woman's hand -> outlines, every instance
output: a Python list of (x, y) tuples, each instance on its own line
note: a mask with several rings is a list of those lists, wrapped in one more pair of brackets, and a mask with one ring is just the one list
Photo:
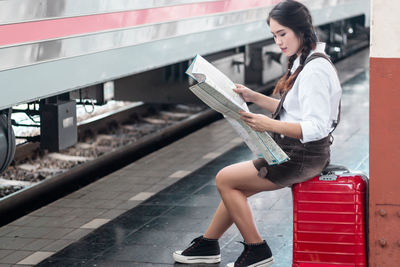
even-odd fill
[(256, 92), (255, 92), (252, 90), (243, 85), (239, 84), (235, 84), (236, 88), (232, 90), (237, 93), (243, 98), (245, 102), (254, 102), (256, 97)]
[(236, 88), (232, 90), (237, 93), (247, 102), (251, 102), (264, 109), (272, 113), (275, 111), (278, 106), (279, 102), (279, 100), (265, 95), (261, 93), (252, 90), (240, 84), (236, 84)]
[(239, 111), (240, 116), (243, 121), (247, 124), (255, 131), (260, 132), (267, 131), (285, 135), (289, 137), (298, 139), (302, 139), (302, 129), (300, 123), (284, 122), (277, 120), (275, 120), (265, 115), (261, 114), (256, 114), (243, 111)]
[(265, 115), (246, 112), (244, 111), (240, 111), (240, 116), (243, 121), (247, 124), (254, 130), (259, 132), (268, 131), (272, 131), (273, 129), (274, 124), (276, 121)]

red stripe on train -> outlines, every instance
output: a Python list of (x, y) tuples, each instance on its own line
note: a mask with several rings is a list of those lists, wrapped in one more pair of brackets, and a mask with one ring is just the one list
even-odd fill
[(171, 21), (181, 19), (197, 17), (224, 12), (228, 12), (271, 5), (277, 4), (280, 0), (223, 0), (221, 1), (199, 3), (149, 9), (83, 16), (21, 23), (0, 26), (0, 46), (16, 44), (70, 36), (119, 29), (141, 25)]

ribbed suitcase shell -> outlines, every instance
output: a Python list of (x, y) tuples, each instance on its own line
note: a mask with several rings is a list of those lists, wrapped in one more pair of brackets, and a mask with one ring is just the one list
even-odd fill
[(293, 267), (367, 267), (365, 226), (367, 179), (363, 174), (356, 174), (346, 173), (341, 175), (329, 174), (315, 177), (305, 182), (297, 184), (292, 187), (293, 199)]

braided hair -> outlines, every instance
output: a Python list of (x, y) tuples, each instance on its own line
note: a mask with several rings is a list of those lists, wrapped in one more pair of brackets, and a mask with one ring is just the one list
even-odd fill
[(272, 19), (276, 21), (281, 25), (291, 29), (300, 40), (300, 47), (298, 52), (301, 52), (300, 59), (300, 64), (294, 73), (290, 73), (294, 62), (297, 57), (297, 53), (289, 57), (288, 70), (277, 83), (274, 90), (274, 94), (279, 93), (287, 92), (292, 88), (295, 81), (302, 69), (305, 61), (312, 50), (316, 48), (317, 38), (312, 22), (312, 18), (308, 9), (303, 4), (293, 0), (286, 0), (276, 5), (270, 12), (266, 22), (270, 25), (270, 20)]

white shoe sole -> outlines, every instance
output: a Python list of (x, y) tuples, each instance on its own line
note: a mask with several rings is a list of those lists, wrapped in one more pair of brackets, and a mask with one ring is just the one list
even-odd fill
[[(271, 257), (267, 259), (256, 263), (248, 266), (246, 267), (266, 267), (271, 265), (275, 262), (274, 261), (273, 257)], [(234, 263), (230, 263), (225, 266), (227, 267), (234, 267)]]
[(221, 255), (207, 256), (187, 256), (181, 255), (182, 251), (175, 251), (173, 254), (173, 258), (176, 262), (189, 264), (202, 263), (217, 263), (221, 262)]

